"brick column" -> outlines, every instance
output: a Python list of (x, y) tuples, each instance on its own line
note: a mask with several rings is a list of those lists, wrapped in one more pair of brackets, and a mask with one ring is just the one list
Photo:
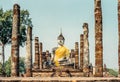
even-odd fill
[(71, 63), (74, 63), (74, 67), (73, 67), (75, 70), (75, 53), (74, 49), (71, 49), (70, 57), (71, 59)]
[(26, 76), (28, 77), (32, 77), (32, 27), (28, 27), (27, 30), (27, 35), (26, 48), (27, 51), (26, 56)]
[(35, 37), (35, 60), (34, 67), (35, 69), (39, 69), (39, 38), (37, 37)]
[(101, 0), (95, 0), (95, 8), (94, 12), (95, 16), (95, 76), (98, 77), (102, 77), (103, 75), (103, 50), (102, 35), (102, 15), (101, 4)]
[(118, 69), (119, 75), (120, 78), (120, 0), (118, 0), (118, 63), (119, 67), (118, 65), (119, 69), (118, 67), (119, 71)]
[(84, 60), (83, 58), (84, 65), (83, 63), (83, 70), (85, 74), (86, 72), (85, 76), (90, 76), (88, 75), (89, 71), (89, 67), (88, 69), (89, 63), (89, 47), (88, 34), (89, 33), (88, 29), (88, 25), (89, 24), (85, 23), (83, 25), (83, 31), (84, 35), (83, 33), (84, 46), (84, 53), (83, 51), (84, 57), (83, 56)]
[(75, 42), (75, 68), (78, 69), (79, 69), (79, 58), (78, 53), (79, 55), (79, 49), (78, 42)]
[(83, 72), (83, 61), (84, 57), (83, 59), (84, 55), (83, 57), (84, 47), (84, 43), (83, 34), (81, 34), (80, 37), (80, 67)]
[(75, 53), (74, 49), (71, 49), (70, 58), (75, 58)]
[(18, 40), (19, 36), (20, 20), (20, 6), (17, 4), (15, 4), (13, 8), (13, 21), (12, 34), (12, 39), (11, 52), (11, 75), (12, 77), (16, 77), (19, 76), (19, 38)]
[(41, 42), (39, 47), (40, 47), (39, 53), (40, 55), (40, 59), (39, 57), (40, 61), (40, 69), (44, 68), (42, 66), (42, 54), (43, 50), (42, 46), (43, 47)]

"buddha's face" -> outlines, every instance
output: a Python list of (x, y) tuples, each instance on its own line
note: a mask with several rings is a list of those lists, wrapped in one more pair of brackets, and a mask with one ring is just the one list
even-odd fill
[(61, 46), (65, 45), (64, 44), (64, 40), (58, 40), (58, 44)]

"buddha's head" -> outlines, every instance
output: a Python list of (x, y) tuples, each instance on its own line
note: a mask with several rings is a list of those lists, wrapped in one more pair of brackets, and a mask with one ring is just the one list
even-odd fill
[(64, 45), (65, 38), (64, 37), (62, 34), (62, 33), (58, 36), (57, 40), (59, 45), (62, 46)]

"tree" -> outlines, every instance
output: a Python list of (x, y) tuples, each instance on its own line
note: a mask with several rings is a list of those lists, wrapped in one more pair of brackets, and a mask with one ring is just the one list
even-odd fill
[[(9, 59), (5, 62), (4, 67), (5, 65), (5, 72), (6, 76), (10, 76), (11, 74), (11, 57), (9, 57)], [(25, 73), (25, 58), (24, 57), (20, 57), (20, 58), (19, 62), (20, 60), (19, 64), (19, 70), (20, 68), (19, 72), (21, 73)], [(2, 71), (1, 68), (2, 70), (2, 65), (0, 63), (0, 75), (2, 75)]]
[[(12, 10), (8, 10), (4, 12), (2, 8), (0, 10), (0, 44), (2, 47), (2, 60), (3, 58), (2, 63), (2, 67), (4, 71), (4, 63), (5, 59), (4, 50), (6, 44), (10, 44), (11, 43), (12, 29), (12, 21), (13, 11)], [(20, 13), (20, 29), (19, 42), (20, 40), (19, 44), (20, 46), (24, 46), (25, 45), (26, 37), (26, 26), (28, 26), (28, 25), (32, 27), (32, 22), (30, 17), (29, 19), (29, 14), (28, 10), (21, 10)]]
[(0, 9), (0, 43), (2, 47), (2, 70), (4, 73), (4, 59), (5, 61), (4, 53), (4, 49), (5, 45), (10, 43), (11, 38), (12, 26), (12, 13), (11, 12), (13, 11), (9, 10), (10, 11), (3, 12), (3, 9)]
[(33, 27), (32, 22), (30, 17), (29, 19), (29, 14), (28, 10), (21, 10), (20, 13), (20, 34), (19, 39), (20, 37), (20, 42), (19, 42), (21, 46), (24, 46), (25, 45), (26, 37), (26, 27), (29, 26)]

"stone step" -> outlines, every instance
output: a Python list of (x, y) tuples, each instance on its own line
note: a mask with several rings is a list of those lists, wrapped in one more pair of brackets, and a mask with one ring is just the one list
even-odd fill
[[(51, 76), (53, 73), (54, 72), (34, 72), (33, 75), (33, 77), (51, 77)], [(61, 72), (59, 72), (55, 73), (55, 75), (53, 77), (70, 77), (68, 73), (64, 72), (60, 73)], [(83, 77), (83, 73), (81, 72), (70, 72), (73, 78), (74, 77)]]

